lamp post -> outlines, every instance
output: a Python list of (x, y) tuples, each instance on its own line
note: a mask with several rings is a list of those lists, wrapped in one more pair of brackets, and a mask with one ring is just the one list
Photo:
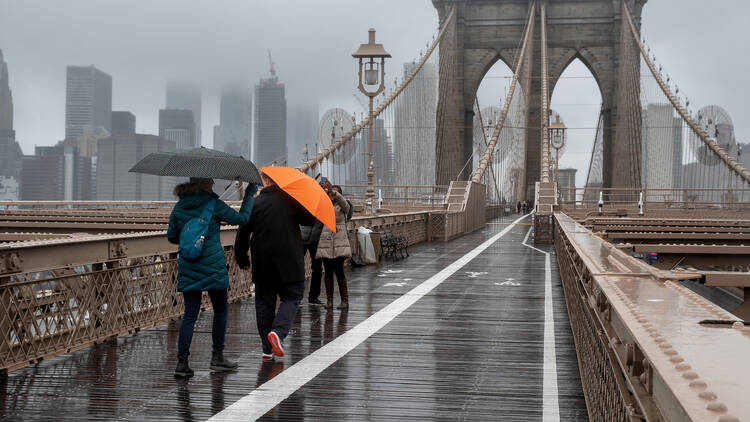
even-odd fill
[[(359, 83), (358, 87), (361, 92), (369, 98), (368, 159), (366, 198), (366, 213), (371, 213), (375, 194), (373, 181), (374, 175), (373, 146), (373, 101), (376, 96), (385, 90), (385, 83), (384, 79), (385, 73), (384, 67), (386, 58), (392, 57), (384, 48), (381, 44), (375, 43), (375, 29), (369, 28), (369, 39), (367, 44), (361, 44), (358, 50), (352, 56), (359, 61)], [(373, 91), (369, 91), (365, 86), (378, 87)], [(364, 68), (364, 80), (363, 77), (363, 66)]]
[[(559, 175), (559, 153), (560, 149), (564, 147), (566, 140), (566, 133), (567, 127), (561, 122), (559, 114), (556, 114), (555, 120), (549, 127), (551, 144), (556, 151), (555, 170), (555, 183), (559, 183), (558, 177)], [(559, 184), (558, 189), (559, 191)]]

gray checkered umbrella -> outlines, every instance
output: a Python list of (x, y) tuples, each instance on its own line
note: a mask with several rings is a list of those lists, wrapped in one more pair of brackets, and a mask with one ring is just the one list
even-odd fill
[(201, 147), (188, 150), (169, 153), (163, 152), (149, 154), (133, 166), (129, 171), (137, 173), (143, 173), (164, 176), (172, 176), (195, 177), (232, 180), (241, 180), (249, 183), (262, 184), (260, 176), (256, 167), (252, 162), (241, 157), (232, 155), (216, 150)]

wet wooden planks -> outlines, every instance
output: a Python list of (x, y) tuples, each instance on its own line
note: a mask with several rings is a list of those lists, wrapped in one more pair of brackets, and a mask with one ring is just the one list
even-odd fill
[[(381, 420), (434, 419), (526, 421), (541, 419), (544, 312), (544, 255), (520, 245), (529, 226), (518, 226), (393, 321), (266, 414), (262, 420)], [(209, 374), (211, 312), (201, 315), (191, 351), (191, 365), (197, 374), (189, 382), (172, 379), (178, 323), (168, 324), (119, 340), (117, 345), (103, 344), (9, 374), (0, 414), (3, 420), (204, 420), (240, 399), (258, 386), (365, 319), (505, 227), (489, 224), (485, 230), (445, 243), (422, 244), (414, 247), (410, 259), (355, 270), (350, 276), (351, 309), (347, 312), (303, 305), (287, 343), (288, 355), (283, 361), (262, 364), (251, 299), (230, 306), (226, 354), (240, 361), (240, 371), (228, 374)], [(587, 420), (576, 360), (560, 284), (553, 259), (553, 288), (560, 416), (561, 421)]]

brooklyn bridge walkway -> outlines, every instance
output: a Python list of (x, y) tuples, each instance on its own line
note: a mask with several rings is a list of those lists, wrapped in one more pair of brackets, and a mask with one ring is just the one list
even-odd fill
[(286, 343), (287, 356), (273, 363), (262, 363), (251, 297), (230, 306), (226, 354), (240, 363), (239, 371), (213, 375), (208, 368), (210, 357), (210, 310), (201, 314), (191, 350), (191, 365), (197, 374), (187, 381), (173, 379), (178, 324), (174, 322), (118, 339), (116, 344), (100, 344), (9, 373), (0, 404), (0, 420), (52, 420), (178, 420), (191, 421), (216, 420), (422, 420), (571, 421), (588, 420), (577, 361), (553, 249), (548, 246), (537, 249), (529, 245), (530, 218), (494, 220), (486, 228), (447, 243), (423, 243), (412, 248), (409, 259), (356, 269), (349, 273), (351, 303), (349, 311), (327, 310), (304, 303)]

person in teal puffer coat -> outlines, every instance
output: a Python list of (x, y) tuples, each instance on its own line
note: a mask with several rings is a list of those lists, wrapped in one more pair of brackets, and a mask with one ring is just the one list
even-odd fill
[(181, 378), (192, 376), (194, 371), (188, 365), (189, 350), (197, 318), (200, 308), (203, 291), (207, 291), (212, 303), (214, 313), (212, 331), (213, 349), (210, 368), (215, 371), (225, 371), (237, 369), (238, 364), (225, 359), (223, 355), (228, 305), (228, 294), (229, 281), (224, 251), (220, 239), (220, 225), (222, 220), (231, 225), (243, 225), (249, 220), (254, 201), (253, 197), (258, 189), (257, 185), (251, 183), (246, 189), (244, 199), (238, 212), (219, 199), (212, 189), (214, 183), (213, 179), (197, 178), (190, 178), (190, 182), (175, 186), (174, 193), (179, 198), (170, 215), (167, 238), (170, 243), (179, 244), (181, 231), (190, 220), (200, 216), (210, 199), (215, 199), (214, 211), (206, 235), (200, 257), (192, 262), (178, 255), (178, 277), (177, 290), (183, 293), (185, 310), (179, 332), (178, 349), (178, 362), (174, 377)]

